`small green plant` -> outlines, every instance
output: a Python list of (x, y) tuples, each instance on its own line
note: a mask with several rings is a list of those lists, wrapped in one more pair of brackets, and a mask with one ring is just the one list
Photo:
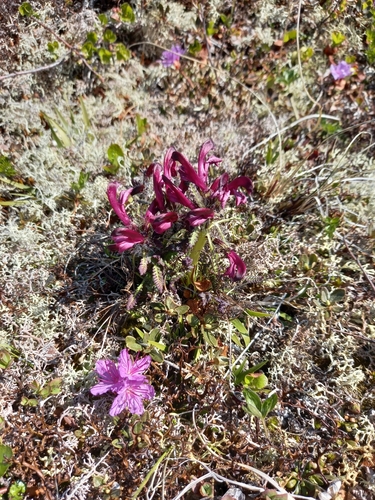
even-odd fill
[(268, 427), (267, 429), (266, 419), (267, 415), (274, 409), (278, 401), (277, 395), (278, 394), (274, 393), (268, 396), (263, 402), (257, 393), (248, 388), (243, 389), (243, 394), (246, 400), (246, 404), (243, 408), (245, 412), (258, 418), (261, 420), (267, 438), (269, 438)]
[(6, 445), (0, 444), (0, 477), (4, 476), (11, 464), (10, 460), (12, 459), (13, 453), (12, 449), (8, 446)]
[(234, 384), (237, 385), (242, 385), (246, 388), (254, 391), (261, 390), (267, 386), (268, 382), (267, 376), (258, 371), (269, 361), (264, 361), (255, 366), (245, 370), (246, 360), (237, 368), (233, 370)]
[(8, 500), (21, 500), (25, 497), (26, 489), (26, 484), (20, 480), (16, 480), (18, 481), (13, 482), (10, 487), (8, 493)]
[(339, 46), (340, 45), (345, 41), (346, 37), (342, 33), (338, 31), (335, 31), (331, 33), (331, 38), (333, 47)]
[[(59, 394), (61, 392), (61, 388), (62, 378), (55, 378), (45, 384), (41, 385), (36, 381), (32, 382), (30, 386), (31, 391), (40, 399), (45, 399), (51, 396)], [(26, 397), (22, 397), (21, 405), (34, 407), (38, 405), (38, 400), (34, 398), (30, 399)]]
[(73, 182), (71, 185), (72, 190), (76, 193), (79, 193), (85, 186), (89, 178), (90, 174), (85, 172), (81, 171), (77, 182)]

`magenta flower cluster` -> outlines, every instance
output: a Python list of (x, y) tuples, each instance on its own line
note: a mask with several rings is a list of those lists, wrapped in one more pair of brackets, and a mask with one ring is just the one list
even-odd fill
[[(201, 225), (214, 218), (219, 205), (224, 210), (230, 196), (234, 197), (236, 206), (247, 202), (247, 195), (252, 193), (253, 189), (252, 181), (247, 176), (241, 176), (230, 181), (228, 174), (224, 173), (210, 183), (209, 176), (210, 166), (217, 166), (222, 160), (215, 156), (207, 158), (207, 154), (213, 149), (214, 145), (212, 141), (208, 140), (202, 146), (199, 152), (197, 170), (193, 167), (186, 157), (173, 148), (169, 148), (165, 156), (163, 164), (152, 163), (145, 174), (153, 178), (153, 186), (155, 197), (146, 211), (143, 224), (141, 228), (136, 227), (126, 212), (125, 205), (130, 195), (134, 195), (142, 191), (145, 186), (139, 186), (119, 191), (119, 184), (115, 182), (109, 184), (107, 194), (112, 207), (124, 226), (114, 230), (112, 234), (113, 244), (109, 246), (110, 250), (121, 253), (138, 244), (146, 242), (155, 233), (160, 236), (178, 222), (188, 228), (194, 228)], [(240, 258), (233, 250), (226, 254), (230, 261), (230, 265), (225, 274), (234, 280), (242, 279), (246, 272), (246, 266)], [(191, 196), (188, 191), (190, 183), (198, 190), (199, 196)], [(238, 189), (244, 188), (246, 194)]]
[(96, 364), (96, 371), (99, 381), (90, 391), (94, 395), (100, 395), (110, 391), (117, 394), (109, 412), (111, 416), (115, 416), (126, 410), (133, 414), (141, 415), (144, 412), (143, 399), (153, 399), (155, 393), (153, 388), (148, 382), (147, 378), (142, 373), (149, 368), (151, 361), (150, 355), (133, 361), (130, 356), (127, 349), (121, 351), (119, 358), (118, 367), (112, 360), (98, 360)]

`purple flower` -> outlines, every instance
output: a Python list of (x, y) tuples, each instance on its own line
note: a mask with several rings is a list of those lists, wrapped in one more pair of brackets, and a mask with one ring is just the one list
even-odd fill
[(206, 182), (208, 174), (208, 169), (210, 164), (214, 163), (216, 164), (222, 161), (219, 157), (210, 157), (206, 162), (206, 157), (209, 151), (214, 148), (214, 144), (212, 140), (207, 140), (201, 147), (198, 158), (198, 174), (201, 179)]
[(150, 356), (138, 359), (134, 362), (131, 358), (126, 348), (120, 352), (118, 367), (112, 360), (97, 360), (95, 372), (96, 371), (99, 381), (90, 391), (93, 395), (100, 395), (110, 391), (117, 394), (109, 412), (111, 416), (116, 416), (126, 409), (131, 413), (140, 415), (144, 412), (143, 399), (150, 399), (154, 397), (154, 389), (148, 382), (143, 372), (149, 368), (151, 361)]
[(181, 164), (179, 171), (180, 176), (183, 183), (191, 182), (204, 192), (208, 190), (208, 188), (203, 178), (203, 175), (201, 176), (198, 174), (190, 163), (185, 157), (185, 156), (175, 150), (172, 154), (171, 159), (180, 162)]
[(344, 78), (351, 75), (352, 73), (352, 66), (346, 62), (342, 61), (337, 64), (331, 64), (330, 69), (332, 75), (335, 80), (343, 79)]
[(190, 226), (195, 227), (200, 225), (204, 223), (210, 218), (214, 218), (214, 211), (208, 208), (196, 208), (187, 213), (185, 219), (188, 223)]
[(162, 234), (166, 231), (172, 227), (173, 223), (178, 220), (178, 216), (176, 212), (171, 211), (157, 216), (153, 216), (149, 214), (150, 221), (153, 229), (157, 234)]
[(247, 197), (236, 188), (243, 187), (250, 195), (253, 190), (253, 184), (249, 177), (243, 176), (238, 177), (232, 181), (228, 182), (229, 178), (227, 173), (224, 173), (212, 183), (210, 190), (212, 191), (212, 196), (218, 198), (220, 202), (223, 209), (224, 209), (228, 199), (230, 195), (235, 196), (236, 202), (236, 206), (246, 202)]
[(185, 54), (186, 51), (179, 45), (172, 45), (171, 49), (162, 52), (161, 62), (164, 67), (169, 67), (180, 61), (180, 56), (184, 54)]
[(192, 210), (197, 207), (195, 207), (194, 203), (185, 196), (182, 190), (174, 185), (173, 182), (164, 175), (162, 177), (165, 184), (166, 196), (168, 200), (172, 203), (177, 203), (182, 205)]
[(114, 211), (123, 223), (125, 227), (129, 226), (132, 224), (131, 220), (127, 214), (124, 207), (128, 199), (131, 194), (137, 194), (143, 191), (144, 187), (143, 185), (138, 186), (130, 188), (120, 191), (119, 195), (117, 195), (117, 189), (121, 186), (118, 182), (113, 182), (108, 185), (107, 191), (107, 195), (111, 205)]
[(228, 276), (234, 281), (239, 281), (245, 276), (246, 272), (246, 266), (243, 260), (239, 257), (237, 253), (232, 250), (227, 253), (227, 257), (231, 263), (224, 274), (224, 276)]
[(112, 232), (111, 237), (115, 243), (107, 247), (112, 251), (115, 251), (121, 253), (127, 250), (137, 244), (144, 242), (144, 237), (137, 231), (130, 229), (119, 227)]

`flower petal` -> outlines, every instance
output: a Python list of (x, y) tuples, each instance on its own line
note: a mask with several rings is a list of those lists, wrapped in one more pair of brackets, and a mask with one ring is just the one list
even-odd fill
[(162, 234), (172, 227), (173, 223), (177, 221), (178, 220), (178, 216), (176, 212), (171, 211), (164, 214), (161, 214), (157, 216), (155, 216), (151, 222), (153, 229), (157, 234)]
[(180, 153), (175, 150), (172, 154), (172, 159), (179, 162), (182, 165), (179, 171), (182, 181), (187, 182), (191, 182), (197, 186), (197, 187), (203, 191), (207, 191), (208, 189), (204, 179), (200, 177), (188, 160)]
[(170, 179), (163, 175), (163, 179), (165, 184), (166, 194), (167, 199), (172, 203), (177, 203), (187, 207), (188, 208), (192, 209), (196, 208), (193, 202), (186, 197), (180, 188), (176, 187)]
[(120, 184), (116, 182), (113, 182), (108, 185), (107, 191), (107, 195), (111, 205), (113, 209), (117, 216), (118, 216), (125, 226), (131, 225), (131, 220), (127, 214), (125, 210), (124, 205), (132, 192), (133, 188), (130, 188), (120, 193), (119, 198), (117, 195), (117, 191)]
[(111, 251), (115, 251), (121, 253), (127, 250), (137, 244), (144, 242), (144, 237), (138, 232), (134, 230), (130, 229), (122, 228), (121, 227), (115, 229), (112, 233), (111, 237), (115, 243), (108, 247)]
[(200, 150), (198, 158), (198, 175), (205, 183), (207, 178), (208, 172), (209, 162), (206, 162), (206, 157), (209, 151), (214, 148), (214, 144), (212, 140), (210, 139), (206, 141), (205, 141), (201, 147)]
[(246, 265), (243, 260), (239, 257), (237, 253), (232, 250), (226, 254), (230, 262), (229, 266), (223, 276), (228, 276), (234, 281), (239, 281), (245, 276), (246, 272)]
[(190, 226), (194, 227), (198, 226), (204, 223), (209, 219), (213, 219), (215, 214), (214, 211), (208, 208), (196, 208), (196, 209), (189, 211), (185, 217), (186, 223), (187, 221)]
[(98, 395), (103, 394), (109, 391), (118, 393), (123, 387), (123, 382), (121, 378), (120, 373), (116, 366), (114, 362), (110, 360), (98, 360), (96, 364), (96, 372), (98, 376), (99, 380), (98, 384), (92, 387), (90, 391), (93, 395)]

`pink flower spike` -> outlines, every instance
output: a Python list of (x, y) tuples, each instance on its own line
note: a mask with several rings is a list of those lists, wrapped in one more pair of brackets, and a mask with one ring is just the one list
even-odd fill
[(182, 181), (187, 182), (191, 182), (204, 192), (208, 190), (207, 186), (204, 179), (200, 176), (198, 174), (190, 163), (180, 152), (174, 151), (172, 154), (172, 159), (179, 162), (181, 166), (179, 171)]
[(209, 163), (210, 162), (206, 161), (206, 157), (209, 151), (214, 148), (214, 144), (212, 140), (209, 139), (201, 146), (198, 158), (198, 176), (205, 182), (206, 182), (208, 174)]
[(117, 196), (117, 191), (120, 184), (116, 182), (108, 184), (107, 191), (107, 195), (110, 203), (113, 209), (116, 214), (126, 227), (131, 225), (131, 220), (127, 214), (125, 210), (124, 206), (133, 190), (133, 187), (126, 190), (121, 191), (119, 196)]
[(195, 227), (200, 225), (204, 223), (209, 219), (215, 218), (214, 217), (214, 211), (208, 208), (197, 208), (187, 213), (185, 219), (188, 223), (190, 226)]
[(339, 80), (347, 77), (351, 75), (352, 73), (352, 66), (346, 62), (344, 61), (340, 61), (337, 65), (335, 64), (331, 64), (330, 69), (330, 71), (332, 75), (335, 80)]
[(236, 200), (236, 206), (247, 202), (246, 196), (241, 193), (237, 190), (238, 187), (242, 187), (249, 193), (247, 194), (252, 194), (253, 190), (253, 184), (249, 177), (244, 176), (240, 176), (227, 184), (226, 188), (230, 193), (230, 194), (235, 196)]
[(223, 276), (229, 276), (233, 281), (239, 281), (245, 276), (246, 272), (246, 266), (243, 260), (239, 257), (237, 253), (232, 250), (227, 253), (227, 257), (230, 262), (229, 266)]
[(167, 213), (156, 216), (151, 220), (151, 224), (153, 228), (154, 231), (158, 234), (162, 234), (166, 231), (172, 227), (173, 223), (177, 221), (178, 220), (178, 216), (176, 212), (167, 212)]
[(122, 228), (121, 227), (115, 229), (112, 233), (111, 237), (115, 243), (108, 247), (111, 251), (115, 251), (121, 253), (127, 250), (137, 244), (144, 242), (144, 237), (138, 232), (134, 230), (130, 229)]
[(153, 175), (153, 185), (156, 199), (158, 207), (160, 211), (165, 211), (164, 196), (162, 189), (164, 182), (163, 184), (162, 177), (162, 169), (161, 165), (157, 164), (155, 164)]
[(176, 187), (170, 179), (169, 179), (163, 174), (162, 178), (165, 184), (166, 196), (168, 200), (172, 203), (177, 203), (187, 207), (192, 210), (196, 208), (193, 202), (186, 197), (180, 188)]
[(177, 173), (176, 168), (176, 164), (174, 160), (172, 160), (172, 155), (175, 150), (172, 146), (167, 151), (165, 155), (163, 164), (164, 174), (168, 179), (171, 179), (172, 177), (176, 177)]

